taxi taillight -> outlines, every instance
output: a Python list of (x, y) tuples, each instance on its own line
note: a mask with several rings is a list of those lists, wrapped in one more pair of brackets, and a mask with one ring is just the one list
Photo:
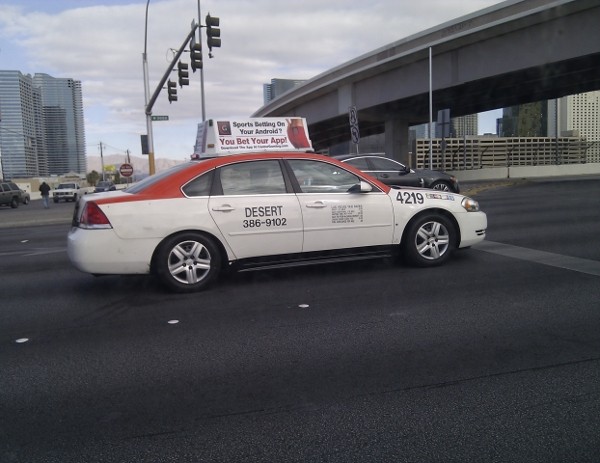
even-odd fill
[(96, 203), (92, 201), (85, 203), (84, 209), (81, 215), (79, 222), (79, 226), (82, 228), (100, 228), (98, 229), (112, 228), (111, 224), (107, 217), (104, 213)]

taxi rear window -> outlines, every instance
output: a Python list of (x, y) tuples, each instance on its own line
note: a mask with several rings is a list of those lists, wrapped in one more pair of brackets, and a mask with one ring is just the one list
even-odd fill
[(160, 172), (151, 176), (147, 177), (139, 182), (126, 189), (127, 192), (132, 193), (139, 193), (163, 179), (168, 177), (174, 173), (189, 167), (190, 163), (182, 163)]
[(188, 197), (194, 197), (209, 196), (211, 191), (213, 175), (214, 175), (214, 169), (192, 180), (182, 187), (183, 193)]

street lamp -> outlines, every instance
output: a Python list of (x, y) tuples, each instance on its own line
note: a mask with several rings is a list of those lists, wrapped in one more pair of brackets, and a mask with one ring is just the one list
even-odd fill
[(148, 108), (150, 97), (149, 78), (148, 74), (147, 51), (147, 39), (148, 17), (148, 11), (150, 0), (147, 0), (145, 14), (145, 32), (144, 41), (143, 64), (145, 99), (145, 105), (144, 109), (146, 116), (147, 139), (149, 162), (149, 174), (152, 176), (155, 172), (154, 145), (153, 141), (152, 118), (152, 112)]

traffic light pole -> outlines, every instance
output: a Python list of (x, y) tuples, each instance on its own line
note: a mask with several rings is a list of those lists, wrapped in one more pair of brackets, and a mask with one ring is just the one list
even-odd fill
[[(204, 92), (204, 83), (203, 66), (200, 70), (200, 75), (201, 97), (201, 103), (202, 121), (204, 122), (206, 119), (205, 101)], [(201, 11), (200, 0), (197, 1), (198, 17), (198, 21), (200, 22), (201, 15)], [(201, 29), (199, 26), (198, 31), (198, 43), (201, 43)], [(202, 54), (202, 49), (201, 52)]]
[[(207, 41), (209, 49), (221, 46), (220, 35), (220, 30), (216, 27), (212, 26), (219, 26), (219, 18), (215, 17), (211, 18), (210, 14), (207, 15), (207, 25), (203, 26), (192, 21), (192, 28), (179, 49), (173, 58), (171, 64), (157, 86), (151, 97), (150, 92), (147, 58), (147, 36), (148, 8), (150, 0), (147, 0), (146, 7), (146, 20), (143, 62), (144, 81), (145, 93), (145, 108), (147, 131), (147, 137), (149, 161), (149, 172), (152, 176), (155, 172), (154, 146), (152, 124), (152, 108), (169, 77), (171, 72), (175, 69), (177, 62), (184, 51), (187, 44), (191, 45), (196, 41), (195, 34), (198, 28), (198, 38), (196, 43), (198, 46), (200, 64), (195, 66), (194, 56), (195, 50), (190, 50), (192, 57), (192, 70), (200, 69), (202, 122), (206, 120), (205, 100), (203, 67), (202, 62), (202, 45), (201, 28), (207, 26)], [(172, 82), (169, 82), (169, 101), (177, 101), (176, 93), (174, 90), (172, 97), (170, 91)], [(198, 16), (200, 22), (201, 14), (200, 0), (197, 0)], [(182, 83), (182, 77), (180, 74), (180, 86), (187, 85)], [(183, 69), (178, 68), (180, 73)], [(213, 58), (210, 52), (209, 57)]]

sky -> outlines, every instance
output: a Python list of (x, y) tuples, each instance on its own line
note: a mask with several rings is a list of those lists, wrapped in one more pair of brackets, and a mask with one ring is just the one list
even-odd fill
[[(249, 117), (263, 105), (263, 85), (274, 79), (308, 79), (368, 52), (414, 34), (499, 3), (495, 0), (360, 0), (304, 0), (300, 2), (284, 2), (280, 0), (200, 0), (201, 24), (207, 13), (220, 18), (222, 47), (213, 49), (214, 58), (209, 60), (204, 43), (204, 82), (206, 118)], [(101, 143), (105, 155), (129, 152), (136, 156), (141, 155), (140, 134), (146, 134), (143, 58), (147, 0), (3, 0), (0, 4), (0, 69), (20, 71), (25, 74), (45, 73), (55, 77), (73, 78), (82, 82), (87, 156), (99, 156)], [(178, 102), (168, 103), (166, 89), (160, 93), (152, 114), (169, 116), (169, 120), (153, 122), (155, 157), (186, 160), (193, 151), (197, 125), (202, 120), (200, 76), (190, 71), (190, 85), (178, 89)], [(148, 4), (147, 49), (150, 88), (152, 94), (190, 30), (192, 21), (198, 21), (198, 0), (150, 0)], [(479, 116), (479, 133), (494, 133), (497, 110)], [(189, 63), (189, 55), (185, 52), (181, 59)], [(171, 80), (178, 80), (175, 71)]]

